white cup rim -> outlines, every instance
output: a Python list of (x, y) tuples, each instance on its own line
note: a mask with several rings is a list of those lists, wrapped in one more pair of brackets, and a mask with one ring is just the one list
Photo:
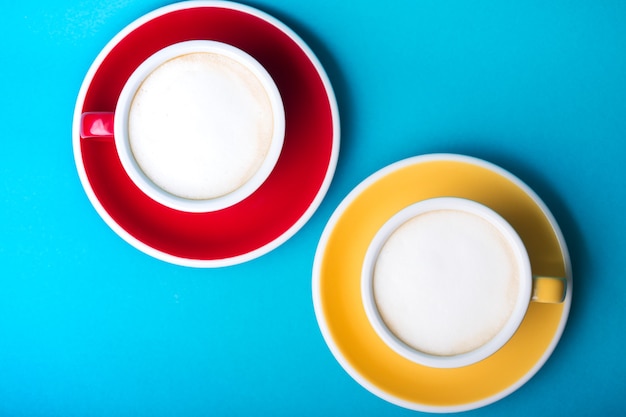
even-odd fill
[[(361, 293), (363, 305), (370, 324), (381, 339), (395, 352), (416, 363), (435, 368), (456, 368), (471, 365), (489, 357), (503, 347), (515, 333), (523, 320), (530, 302), (532, 287), (532, 276), (529, 258), (523, 242), (513, 227), (499, 214), (485, 205), (467, 199), (455, 197), (437, 197), (415, 203), (399, 211), (383, 224), (370, 243), (363, 262), (361, 277)], [(405, 343), (388, 328), (377, 309), (373, 289), (373, 269), (379, 253), (387, 238), (401, 225), (413, 217), (426, 212), (443, 209), (455, 209), (469, 212), (487, 219), (503, 233), (511, 245), (518, 261), (520, 277), (518, 297), (510, 317), (499, 333), (488, 342), (469, 352), (448, 356), (438, 356), (419, 351)]]
[[(141, 63), (126, 82), (119, 96), (115, 110), (114, 135), (117, 152), (125, 171), (138, 188), (152, 199), (168, 207), (184, 212), (208, 212), (220, 210), (234, 205), (250, 196), (268, 179), (275, 167), (281, 154), (285, 135), (285, 115), (284, 106), (280, 92), (269, 72), (253, 57), (246, 52), (230, 44), (209, 40), (192, 40), (172, 44), (156, 52)], [(146, 176), (133, 156), (128, 138), (128, 115), (133, 98), (144, 79), (161, 64), (177, 56), (198, 52), (206, 52), (222, 54), (244, 65), (256, 75), (268, 94), (273, 111), (273, 134), (268, 152), (263, 162), (255, 174), (246, 183), (229, 193), (215, 198), (193, 200), (174, 195), (162, 189)]]

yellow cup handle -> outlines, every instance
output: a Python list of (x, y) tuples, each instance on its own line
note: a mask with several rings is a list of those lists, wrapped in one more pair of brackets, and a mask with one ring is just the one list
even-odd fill
[(564, 301), (567, 290), (567, 279), (560, 277), (538, 276), (533, 276), (533, 287), (531, 300), (535, 302), (544, 303), (560, 303)]

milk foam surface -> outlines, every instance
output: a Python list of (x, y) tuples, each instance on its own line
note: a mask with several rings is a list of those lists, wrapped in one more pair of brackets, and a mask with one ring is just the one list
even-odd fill
[(517, 262), (512, 250), (502, 234), (491, 224), (477, 215), (456, 210), (439, 210), (418, 215), (398, 227), (385, 242), (376, 261), (373, 280), (373, 288), (376, 305), (385, 324), (403, 342), (417, 350), (434, 355), (447, 356), (468, 352), (481, 346), (493, 338), (502, 328), (512, 313), (518, 293)]
[(166, 62), (155, 69), (144, 81), (135, 95), (129, 114), (128, 124), (130, 144), (134, 157), (141, 169), (156, 185), (172, 194), (189, 199), (207, 199), (219, 197), (237, 189), (254, 175), (263, 162), (270, 146), (273, 132), (273, 115), (270, 100), (262, 84), (252, 72), (241, 64), (232, 59), (216, 53), (198, 52), (177, 57)]

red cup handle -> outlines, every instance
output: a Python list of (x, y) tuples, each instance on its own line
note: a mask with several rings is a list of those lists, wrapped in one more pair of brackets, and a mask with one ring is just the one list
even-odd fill
[(114, 113), (110, 112), (86, 112), (81, 115), (80, 134), (81, 138), (88, 139), (94, 138), (111, 139), (114, 137)]

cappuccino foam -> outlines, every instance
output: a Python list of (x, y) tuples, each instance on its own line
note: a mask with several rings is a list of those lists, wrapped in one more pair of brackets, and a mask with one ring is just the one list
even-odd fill
[(487, 343), (501, 330), (511, 315), (515, 305), (519, 290), (518, 262), (504, 235), (494, 226), (480, 216), (462, 211), (446, 209), (419, 214), (405, 222), (393, 232), (384, 244), (378, 256), (374, 269), (373, 288), (376, 305), (382, 319), (386, 325), (399, 339), (412, 348), (432, 355), (449, 356), (469, 352)]
[(149, 74), (136, 93), (130, 109), (128, 123), (130, 147), (138, 166), (150, 180), (165, 191), (180, 197), (199, 200), (219, 197), (234, 191), (248, 181), (261, 166), (269, 150), (273, 133), (273, 114), (270, 99), (262, 84), (250, 70), (238, 62), (221, 54), (209, 52), (197, 52), (176, 57), (162, 64)]

